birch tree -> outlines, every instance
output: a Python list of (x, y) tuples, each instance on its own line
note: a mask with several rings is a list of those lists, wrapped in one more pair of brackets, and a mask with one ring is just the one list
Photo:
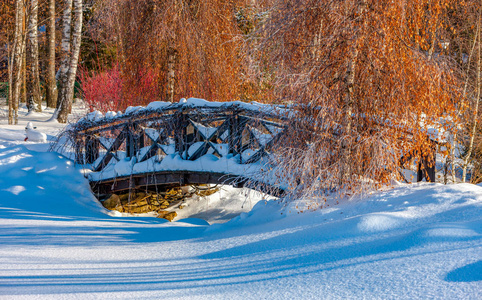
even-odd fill
[[(476, 30), (473, 39), (473, 46), (469, 55), (472, 59), (472, 54), (476, 53), (475, 60), (475, 69), (471, 73), (471, 61), (469, 60), (467, 64), (467, 69), (466, 78), (463, 95), (464, 99), (468, 98), (473, 101), (468, 101), (471, 109), (468, 111), (469, 117), (468, 139), (466, 152), (463, 157), (462, 170), (462, 182), (466, 182), (468, 167), (471, 161), (474, 149), (478, 126), (479, 112), (479, 106), (481, 95), (481, 83), (482, 85), (481, 72), (482, 57), (481, 48), (481, 19), (482, 9), (479, 4), (477, 12), (478, 16), (477, 17), (475, 26)], [(467, 92), (468, 86), (471, 86), (471, 92)], [(469, 85), (470, 78), (474, 84)]]
[[(74, 94), (74, 87), (79, 57), (81, 42), (82, 20), (82, 0), (66, 0), (62, 16), (62, 28), (61, 51), (61, 63), (59, 73), (58, 71), (59, 89), (57, 107), (54, 117), (61, 123), (66, 123), (67, 121), (68, 115), (71, 111)], [(72, 20), (74, 19), (73, 30), (71, 33)]]
[(47, 107), (52, 108), (56, 108), (57, 98), (57, 88), (55, 76), (55, 40), (56, 42), (55, 33), (55, 0), (48, 0), (48, 15), (46, 25), (47, 54), (47, 65), (45, 69), (46, 100)]
[(453, 120), (454, 125), (451, 130), (452, 136), (450, 154), (450, 161), (452, 182), (456, 183), (456, 168), (460, 167), (462, 170), (462, 182), (466, 181), (471, 166), (474, 166), (470, 173), (471, 181), (475, 181), (480, 180), (480, 163), (476, 160), (480, 160), (480, 124), (479, 120), (481, 85), (481, 53), (480, 44), (482, 3), (477, 0), (467, 0), (457, 2), (448, 18), (450, 23), (450, 28), (443, 32), (446, 43), (446, 50), (444, 54), (452, 58), (456, 63), (455, 72), (460, 79), (461, 99), (457, 106), (457, 113), (458, 119)]
[(14, 41), (9, 54), (9, 71), (9, 105), (8, 124), (18, 124), (18, 107), (21, 95), (22, 77), (22, 68), (24, 55), (25, 51), (26, 37), (24, 25), (25, 13), (25, 8), (23, 0), (16, 0), (15, 5), (15, 20)]
[(71, 58), (71, 33), (72, 11), (72, 0), (65, 0), (62, 15), (62, 28), (60, 56), (60, 67), (57, 73), (57, 79), (59, 83), (59, 87), (57, 103), (57, 110), (55, 114), (54, 113), (54, 118), (58, 118), (59, 113), (61, 109), (64, 109), (67, 104), (66, 102), (69, 101), (66, 97), (66, 95), (68, 88), (68, 77)]
[(39, 66), (38, 28), (38, 0), (30, 0), (29, 6), (27, 11), (28, 21), (28, 26), (27, 28), (28, 34), (26, 54), (27, 58), (26, 62), (27, 70), (26, 69), (27, 77), (27, 83), (26, 87), (28, 112), (35, 110), (42, 111), (40, 89)]

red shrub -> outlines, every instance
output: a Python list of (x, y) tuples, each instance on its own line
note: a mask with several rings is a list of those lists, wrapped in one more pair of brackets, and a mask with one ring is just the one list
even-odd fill
[(98, 110), (105, 113), (107, 111), (114, 111), (118, 109), (118, 107), (122, 100), (122, 92), (123, 80), (122, 80), (118, 65), (114, 65), (112, 68), (107, 70), (93, 73), (82, 70), (80, 74), (84, 101), (89, 105), (91, 111)]
[(102, 112), (123, 110), (130, 106), (146, 105), (150, 102), (159, 100), (160, 96), (160, 90), (158, 82), (158, 74), (151, 69), (140, 70), (131, 76), (127, 76), (120, 71), (119, 63), (106, 70), (93, 72), (85, 71), (81, 71), (80, 77), (84, 100), (92, 111), (97, 110)]
[(149, 68), (145, 69), (141, 69), (134, 72), (128, 72), (131, 74), (126, 74), (123, 81), (123, 93), (124, 97), (120, 103), (119, 109), (124, 109), (130, 106), (146, 105), (151, 102), (160, 100), (159, 75), (152, 69)]

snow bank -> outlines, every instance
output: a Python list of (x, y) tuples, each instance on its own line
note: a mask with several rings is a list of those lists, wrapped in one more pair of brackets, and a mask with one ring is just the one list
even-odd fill
[(37, 213), (46, 213), (55, 215), (98, 216), (108, 213), (100, 204), (91, 193), (89, 184), (79, 170), (75, 168), (73, 162), (54, 153), (29, 151), (25, 146), (18, 145), (14, 147), (7, 147), (0, 150), (0, 197), (2, 203)]
[[(482, 255), (482, 187), (467, 184), (455, 185), (422, 184), (402, 185), (389, 191), (376, 193), (367, 199), (357, 199), (325, 209), (300, 213), (284, 203), (276, 201), (259, 201), (251, 211), (243, 213), (226, 224), (207, 225), (206, 221), (190, 218), (171, 223), (155, 218), (113, 218), (99, 205), (89, 191), (87, 182), (71, 162), (55, 154), (31, 151), (22, 146), (2, 146), (0, 150), (0, 286), (0, 295), (10, 298), (27, 299), (34, 297), (57, 298), (110, 299), (114, 298), (267, 299), (318, 298), (475, 299), (482, 297), (481, 265)], [(201, 202), (205, 207), (192, 203), (184, 208), (187, 213), (222, 213), (223, 201)]]
[[(45, 143), (23, 143), (25, 120), (21, 120), (22, 126), (1, 126), (0, 132), (0, 298), (11, 299), (133, 299), (294, 299), (482, 299), (482, 187), (468, 184), (451, 185), (423, 184), (401, 185), (387, 191), (374, 193), (365, 199), (354, 199), (333, 206), (330, 198), (328, 208), (300, 213), (299, 208), (323, 199), (302, 199), (288, 203), (273, 201), (260, 201), (250, 210), (224, 224), (207, 225), (204, 221), (192, 218), (170, 223), (157, 218), (119, 218), (108, 215), (91, 194), (86, 180), (70, 161), (56, 154), (43, 152)], [(220, 208), (224, 202), (211, 197), (212, 202), (201, 202), (208, 209)], [(184, 209), (203, 211), (193, 203)], [(53, 132), (58, 124), (49, 124)]]

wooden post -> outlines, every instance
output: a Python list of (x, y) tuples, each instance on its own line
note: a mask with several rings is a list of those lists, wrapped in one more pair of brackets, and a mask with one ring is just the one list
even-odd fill
[(143, 130), (141, 130), (137, 137), (137, 141), (138, 149), (139, 151), (140, 149), (145, 147), (145, 134)]
[(174, 134), (175, 148), (175, 152), (179, 154), (180, 155), (182, 155), (184, 149), (183, 144), (184, 144), (183, 139), (185, 128), (183, 128), (182, 123), (183, 116), (182, 112), (176, 112), (174, 115), (173, 120), (173, 124), (176, 126), (173, 128)]
[(237, 112), (236, 115), (236, 133), (235, 131), (236, 145), (237, 151), (240, 155), (240, 162), (242, 162), (242, 160), (241, 155), (243, 151), (243, 147), (242, 143), (243, 139), (243, 133), (245, 124), (242, 119)]
[(91, 164), (95, 162), (99, 156), (99, 140), (91, 136), (87, 136), (86, 141), (86, 162), (87, 164)]
[(140, 149), (144, 147), (144, 132), (138, 128), (141, 128), (135, 123), (133, 123), (128, 125), (126, 144), (126, 156), (130, 158), (135, 157)]
[(76, 135), (74, 139), (75, 141), (75, 163), (78, 164), (82, 164), (84, 163), (84, 159), (83, 154), (84, 146), (83, 139), (80, 138)]
[(235, 155), (237, 154), (241, 154), (242, 142), (242, 134), (243, 130), (242, 130), (240, 122), (240, 118), (237, 112), (233, 112), (232, 116), (229, 120), (229, 151)]
[(229, 153), (236, 154), (236, 145), (233, 136), (234, 136), (233, 133), (235, 129), (236, 118), (235, 115), (231, 115), (233, 116), (228, 117), (226, 121), (227, 123), (228, 121), (228, 139)]
[(126, 149), (126, 157), (131, 158), (134, 156), (135, 156), (136, 149), (135, 144), (135, 139), (133, 131), (133, 127), (130, 123), (127, 127)]

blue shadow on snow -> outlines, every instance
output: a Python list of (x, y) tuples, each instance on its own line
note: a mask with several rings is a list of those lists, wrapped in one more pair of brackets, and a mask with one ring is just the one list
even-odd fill
[(445, 280), (451, 282), (467, 282), (482, 281), (482, 259), (476, 262), (456, 269), (450, 272), (446, 275)]

